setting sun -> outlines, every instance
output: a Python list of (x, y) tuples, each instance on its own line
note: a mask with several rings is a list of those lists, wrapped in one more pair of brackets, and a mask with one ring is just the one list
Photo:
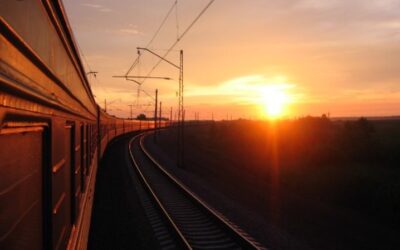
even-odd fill
[(279, 85), (272, 85), (263, 88), (261, 93), (262, 97), (262, 103), (264, 107), (265, 112), (269, 119), (270, 118), (277, 118), (282, 116), (285, 114), (286, 110), (285, 111), (286, 106), (290, 100), (290, 97), (283, 87)]

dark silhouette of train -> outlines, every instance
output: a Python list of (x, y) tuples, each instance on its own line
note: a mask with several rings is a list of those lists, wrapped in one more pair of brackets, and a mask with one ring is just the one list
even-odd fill
[(129, 132), (153, 127), (152, 121), (124, 120), (111, 116), (101, 110), (93, 97), (63, 5), (59, 0), (9, 0), (0, 2), (0, 142), (0, 249), (85, 249), (90, 222), (95, 178), (98, 163), (108, 143), (116, 136)]

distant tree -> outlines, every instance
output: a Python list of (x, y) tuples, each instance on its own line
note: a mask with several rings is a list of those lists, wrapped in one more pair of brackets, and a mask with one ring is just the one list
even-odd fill
[(375, 132), (375, 130), (371, 122), (366, 119), (367, 118), (362, 117), (361, 118), (357, 120), (356, 125), (357, 127), (364, 136), (368, 137), (372, 136), (370, 135)]
[(214, 138), (216, 134), (216, 123), (214, 121), (210, 124), (209, 129), (209, 136), (210, 138)]
[(370, 121), (363, 117), (362, 117), (355, 121), (347, 121), (345, 124), (345, 128), (348, 132), (363, 138), (370, 138), (371, 136), (375, 131), (375, 129), (373, 125)]
[(343, 143), (341, 148), (347, 159), (362, 161), (370, 161), (378, 158), (378, 154), (376, 149), (378, 144), (374, 136), (375, 129), (372, 122), (363, 117), (355, 121), (349, 121), (345, 122), (344, 127), (344, 132), (342, 140)]
[(139, 114), (137, 117), (138, 120), (146, 120), (146, 115), (144, 114)]

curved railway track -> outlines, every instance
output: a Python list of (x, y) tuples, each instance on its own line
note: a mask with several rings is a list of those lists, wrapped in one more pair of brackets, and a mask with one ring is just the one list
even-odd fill
[[(168, 230), (162, 226), (154, 210), (152, 209), (149, 216), (150, 223), (163, 227), (155, 233), (162, 234), (157, 237), (165, 240), (165, 244), (159, 244), (164, 248), (207, 249), (265, 249), (236, 226), (210, 207), (200, 199), (178, 180), (164, 169), (148, 152), (143, 145), (144, 134), (133, 137), (129, 143), (129, 148), (130, 156), (139, 180), (141, 187), (137, 187), (137, 191), (145, 189), (147, 193), (139, 192), (146, 206), (151, 208), (156, 208)], [(150, 199), (153, 205), (148, 204)]]

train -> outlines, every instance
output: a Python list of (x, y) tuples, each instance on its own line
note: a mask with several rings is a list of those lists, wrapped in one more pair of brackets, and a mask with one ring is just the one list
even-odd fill
[[(0, 177), (0, 249), (85, 249), (87, 245), (95, 184), (97, 167), (109, 142), (119, 135), (141, 130), (154, 128), (154, 122), (118, 118), (105, 113), (95, 101), (79, 52), (78, 47), (66, 15), (62, 2), (58, 0), (9, 0), (0, 2)], [(166, 126), (164, 121), (159, 126)]]

